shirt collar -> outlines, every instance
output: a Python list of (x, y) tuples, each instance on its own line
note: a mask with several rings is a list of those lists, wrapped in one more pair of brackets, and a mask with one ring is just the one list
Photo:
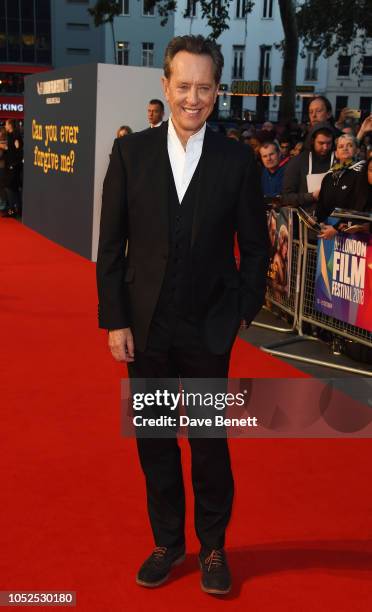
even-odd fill
[[(203, 143), (204, 138), (206, 130), (206, 121), (198, 132), (197, 132), (190, 137), (187, 142), (186, 149), (193, 145), (197, 143)], [(168, 123), (168, 136), (174, 141), (176, 140), (181, 146), (183, 150), (183, 146), (177, 134), (172, 121), (172, 117), (170, 115)]]

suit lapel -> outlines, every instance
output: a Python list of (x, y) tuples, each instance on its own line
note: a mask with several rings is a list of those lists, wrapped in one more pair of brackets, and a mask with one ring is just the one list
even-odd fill
[[(167, 144), (168, 122), (164, 122), (156, 131), (153, 154), (151, 158), (151, 174), (156, 177), (156, 181), (151, 182), (151, 199), (155, 208), (154, 212), (157, 223), (151, 230), (156, 233), (160, 244), (167, 245), (169, 240), (169, 215), (168, 210), (169, 188), (169, 171), (170, 165)], [(222, 174), (224, 157), (219, 138), (207, 127), (204, 139), (202, 153), (200, 161), (200, 176), (194, 212), (192, 229), (191, 248), (193, 247), (202, 222), (208, 206), (213, 206), (215, 199), (215, 193), (218, 186), (218, 179)]]
[(163, 247), (168, 244), (169, 238), (169, 219), (168, 210), (169, 188), (169, 160), (167, 148), (167, 139), (168, 123), (164, 122), (159, 128), (153, 128), (156, 133), (156, 139), (154, 139), (152, 155), (149, 157), (151, 167), (149, 171), (156, 180), (150, 180), (147, 187), (151, 190), (150, 194), (153, 212), (153, 218), (154, 224), (151, 230), (153, 237), (156, 238), (157, 243)]
[(191, 249), (193, 247), (205, 213), (208, 206), (213, 205), (215, 191), (218, 184), (218, 177), (221, 176), (223, 167), (223, 155), (219, 143), (219, 138), (216, 138), (212, 130), (207, 127), (205, 134), (200, 164), (200, 176), (197, 199), (196, 199), (193, 222), (191, 244)]

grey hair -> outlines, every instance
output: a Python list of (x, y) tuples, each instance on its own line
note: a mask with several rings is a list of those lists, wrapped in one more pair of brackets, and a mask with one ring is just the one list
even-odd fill
[(341, 134), (336, 140), (336, 146), (337, 146), (340, 140), (351, 140), (355, 147), (357, 148), (358, 146), (358, 141), (354, 135), (350, 134)]

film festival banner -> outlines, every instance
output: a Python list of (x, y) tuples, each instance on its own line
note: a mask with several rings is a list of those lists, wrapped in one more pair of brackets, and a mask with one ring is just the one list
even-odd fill
[(339, 234), (332, 240), (319, 239), (318, 243), (315, 288), (315, 309), (320, 312), (336, 319), (368, 331), (372, 331), (372, 233), (356, 233), (354, 234)]
[(268, 217), (268, 225), (270, 240), (270, 263), (268, 273), (268, 284), (276, 300), (280, 301), (284, 296), (288, 296), (290, 291), (292, 242), (293, 232), (292, 209), (283, 206), (279, 211), (271, 210)]

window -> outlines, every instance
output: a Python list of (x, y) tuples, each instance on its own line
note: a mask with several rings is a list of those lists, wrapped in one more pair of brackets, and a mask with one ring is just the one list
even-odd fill
[(142, 43), (142, 66), (145, 66), (150, 67), (154, 65), (154, 43), (147, 42), (143, 42), (145, 43)]
[(372, 55), (368, 56), (364, 56), (363, 60), (363, 64), (362, 73), (364, 76), (372, 76)]
[(236, 45), (233, 48), (233, 55), (232, 78), (235, 79), (244, 79), (244, 55), (245, 47)]
[(306, 60), (305, 75), (305, 81), (316, 81), (318, 77), (317, 58), (317, 57), (314, 51), (308, 51)]
[(38, 0), (35, 4), (36, 15), (36, 19), (44, 20), (45, 19), (50, 19), (51, 13), (51, 4), (50, 0)]
[(145, 16), (155, 16), (155, 6), (149, 6), (149, 0), (143, 0), (143, 6), (142, 15)]
[(212, 0), (212, 16), (215, 17), (219, 15), (220, 14), (221, 6), (221, 0)]
[(351, 61), (351, 56), (347, 55), (340, 55), (338, 58), (338, 76), (347, 77), (348, 77), (350, 73)]
[(123, 42), (118, 42), (117, 45), (117, 61), (119, 65), (129, 65), (129, 42)]
[(371, 114), (372, 108), (372, 97), (360, 97), (360, 102), (359, 107), (362, 112), (362, 117)]
[(90, 49), (84, 48), (66, 48), (67, 54), (74, 55), (89, 55), (90, 53)]
[(0, 61), (7, 62), (36, 63), (50, 63), (51, 59), (50, 26), (50, 0), (0, 0)]
[(36, 62), (45, 63), (49, 63), (51, 60), (51, 39), (50, 16), (50, 2), (47, 0), (42, 0), (35, 3), (35, 14), (36, 36)]
[(265, 19), (272, 19), (273, 17), (273, 0), (263, 0), (263, 9), (262, 18)]
[(246, 12), (246, 0), (236, 0), (236, 18), (241, 19), (245, 18)]
[(67, 29), (72, 30), (89, 30), (89, 24), (81, 23), (67, 23), (66, 25)]
[(130, 14), (129, 11), (129, 0), (120, 0), (120, 5), (121, 15), (122, 15), (126, 16)]
[(185, 17), (191, 18), (196, 16), (196, 6), (197, 0), (187, 0), (186, 4), (186, 8)]
[(348, 96), (336, 96), (335, 113), (335, 117), (338, 118), (340, 113), (342, 109), (346, 108), (348, 105)]
[(267, 80), (271, 79), (271, 50), (272, 49), (268, 48), (264, 50), (263, 61), (263, 78)]

